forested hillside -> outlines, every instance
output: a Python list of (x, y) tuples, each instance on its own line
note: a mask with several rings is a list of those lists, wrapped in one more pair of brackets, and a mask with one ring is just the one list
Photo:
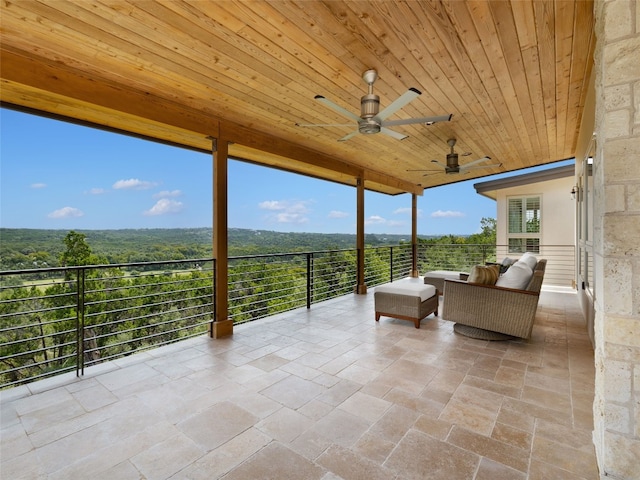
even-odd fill
[[(212, 255), (212, 230), (208, 228), (181, 228), (172, 229), (76, 230), (85, 236), (96, 261), (103, 264), (114, 264), (174, 260), (208, 258)], [(228, 234), (230, 256), (334, 250), (356, 248), (356, 234), (333, 234), (282, 232), (231, 228)], [(0, 271), (36, 268), (56, 267), (65, 248), (64, 239), (69, 230), (25, 229), (0, 228)], [(495, 243), (495, 219), (483, 218), (481, 222), (482, 233), (466, 236), (419, 236), (419, 242), (457, 244), (461, 243), (480, 244)], [(410, 235), (378, 234), (366, 234), (365, 246), (395, 245), (410, 242)]]
[[(102, 262), (111, 264), (201, 258), (210, 258), (212, 246), (212, 230), (208, 228), (183, 228), (176, 229), (76, 230), (85, 235), (94, 255)], [(233, 256), (355, 248), (357, 237), (353, 234), (329, 234), (280, 232), (231, 228), (229, 232), (229, 255)], [(23, 229), (0, 228), (0, 270), (12, 270), (30, 268), (42, 268), (59, 266), (59, 259), (65, 247), (63, 241), (69, 230)], [(368, 234), (364, 241), (368, 246), (391, 245), (409, 241), (410, 235), (380, 235)]]

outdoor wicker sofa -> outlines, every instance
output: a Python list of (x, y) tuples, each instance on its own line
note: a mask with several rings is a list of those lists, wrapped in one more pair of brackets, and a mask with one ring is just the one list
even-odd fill
[(546, 265), (546, 259), (539, 259), (525, 289), (506, 288), (501, 286), (470, 283), (458, 280), (445, 279), (442, 313), (443, 319), (455, 322), (454, 330), (470, 337), (491, 340), (502, 340), (514, 337), (528, 339), (531, 335)]

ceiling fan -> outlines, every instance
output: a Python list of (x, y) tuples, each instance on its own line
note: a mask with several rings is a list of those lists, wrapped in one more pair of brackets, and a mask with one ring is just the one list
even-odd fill
[[(346, 141), (358, 134), (372, 134), (383, 133), (399, 140), (406, 139), (407, 135), (392, 130), (387, 127), (410, 124), (424, 124), (429, 125), (442, 121), (448, 121), (452, 118), (452, 114), (437, 116), (386, 121), (388, 117), (422, 94), (418, 89), (410, 88), (403, 94), (380, 112), (380, 96), (373, 94), (373, 85), (378, 77), (377, 71), (372, 69), (364, 72), (362, 78), (368, 85), (368, 93), (361, 97), (361, 112), (359, 116), (343, 108), (321, 95), (316, 95), (314, 98), (335, 111), (356, 122), (358, 128), (337, 141)], [(321, 127), (352, 126), (354, 123), (344, 124), (297, 124), (297, 126), (306, 127)]]
[[(456, 143), (456, 138), (452, 138), (446, 141), (452, 150), (446, 155), (446, 164), (442, 163), (437, 160), (430, 160), (434, 163), (443, 168), (446, 174), (468, 173), (467, 170), (482, 168), (501, 167), (502, 163), (498, 163), (489, 165), (479, 165), (492, 159), (490, 158), (492, 157), (486, 156), (460, 166), (458, 162), (459, 155), (453, 150)], [(425, 175), (432, 175), (442, 172), (439, 170), (427, 170), (421, 169), (419, 170), (407, 170), (410, 171), (428, 171)], [(471, 154), (470, 152), (460, 154), (462, 156), (467, 156)]]

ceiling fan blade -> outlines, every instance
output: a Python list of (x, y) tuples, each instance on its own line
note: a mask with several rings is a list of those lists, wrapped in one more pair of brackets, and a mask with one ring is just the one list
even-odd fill
[(361, 120), (359, 116), (351, 112), (320, 95), (316, 95), (314, 98), (325, 105), (344, 116), (353, 120), (357, 122)]
[(431, 163), (434, 163), (440, 166), (445, 169), (449, 167), (445, 164), (434, 159), (435, 160), (431, 160)]
[(343, 142), (348, 140), (361, 132), (357, 131), (359, 130), (356, 130), (339, 139), (338, 140), (338, 141)]
[(454, 114), (449, 114), (437, 116), (416, 118), (404, 119), (400, 120), (384, 121), (382, 122), (382, 126), (393, 126), (411, 124), (425, 124), (430, 125), (437, 122), (446, 121), (450, 121), (453, 115)]
[(402, 140), (408, 137), (408, 135), (402, 134), (398, 132), (396, 132), (390, 129), (382, 127), (379, 132), (390, 136), (398, 140)]
[(465, 164), (460, 166), (461, 169), (467, 169), (477, 164), (491, 160), (491, 157), (487, 156), (481, 158)]
[(377, 121), (382, 121), (403, 107), (421, 94), (421, 92), (415, 88), (411, 88), (399, 97), (380, 112), (374, 117)]
[(299, 127), (352, 127), (353, 125), (352, 123), (346, 124), (306, 124), (296, 123), (295, 125)]
[(466, 171), (467, 170), (471, 170), (483, 168), (502, 167), (502, 163), (496, 163), (498, 164), (484, 165), (477, 165), (469, 167), (466, 167), (466, 168), (463, 166), (460, 167), (460, 170)]

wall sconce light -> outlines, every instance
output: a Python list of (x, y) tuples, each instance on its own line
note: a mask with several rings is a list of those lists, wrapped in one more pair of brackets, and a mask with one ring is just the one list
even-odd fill
[(571, 192), (570, 191), (572, 200), (574, 200), (576, 199), (577, 187), (575, 186), (573, 186)]

